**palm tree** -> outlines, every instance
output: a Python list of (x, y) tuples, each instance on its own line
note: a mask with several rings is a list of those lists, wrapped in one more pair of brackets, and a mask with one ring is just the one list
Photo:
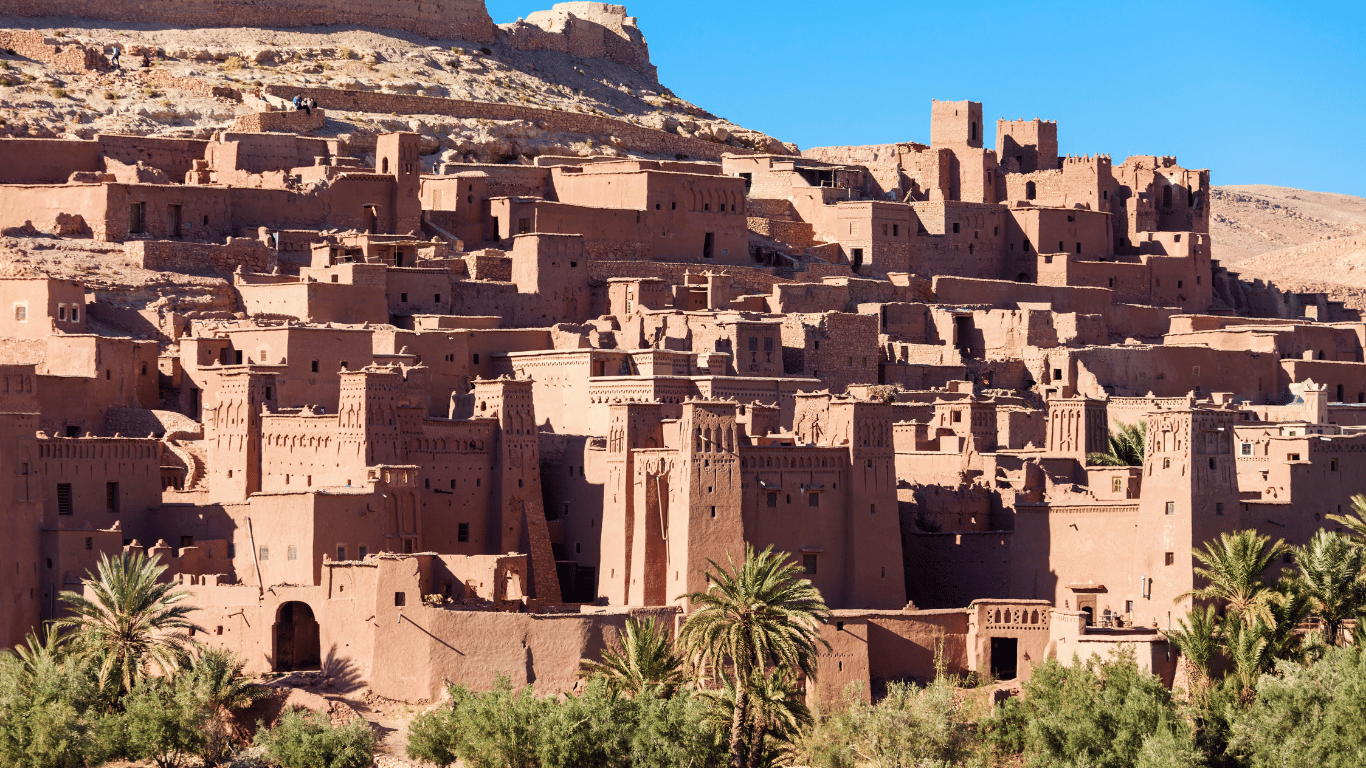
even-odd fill
[(1240, 697), (1244, 704), (1250, 704), (1255, 694), (1255, 686), (1261, 675), (1272, 667), (1275, 657), (1271, 651), (1270, 628), (1258, 618), (1248, 624), (1231, 615), (1225, 623), (1225, 633), (1227, 637), (1227, 652), (1233, 664), (1233, 673), (1240, 687)]
[(146, 676), (149, 664), (154, 664), (162, 674), (170, 674), (184, 663), (194, 642), (186, 632), (202, 629), (186, 618), (196, 608), (178, 604), (190, 595), (186, 592), (174, 589), (171, 583), (158, 583), (157, 579), (167, 569), (138, 552), (110, 558), (103, 553), (97, 566), (98, 577), (84, 578), (83, 583), (93, 599), (66, 590), (59, 596), (72, 615), (53, 622), (56, 629), (70, 632), (73, 651), (96, 665), (99, 683), (103, 689), (126, 693)]
[(1269, 536), (1262, 536), (1250, 528), (1232, 533), (1223, 533), (1218, 540), (1206, 543), (1204, 551), (1194, 550), (1193, 555), (1202, 565), (1194, 569), (1195, 575), (1206, 580), (1207, 585), (1179, 595), (1174, 601), (1179, 602), (1189, 597), (1223, 603), (1229, 612), (1250, 626), (1252, 621), (1259, 618), (1268, 622), (1273, 621), (1267, 605), (1273, 596), (1272, 590), (1263, 580), (1263, 574), (1288, 548), (1282, 539), (1271, 545)]
[(1146, 442), (1146, 423), (1141, 421), (1135, 424), (1128, 425), (1115, 421), (1117, 431), (1109, 436), (1109, 453), (1094, 452), (1086, 455), (1087, 464), (1095, 466), (1142, 466), (1144, 462)]
[(643, 619), (630, 618), (613, 645), (602, 652), (602, 663), (585, 659), (581, 661), (580, 677), (601, 676), (614, 695), (623, 693), (633, 696), (654, 688), (663, 698), (671, 698), (684, 681), (683, 660), (675, 653), (667, 630), (651, 615)]
[(1357, 494), (1352, 496), (1350, 502), (1354, 515), (1327, 514), (1327, 518), (1348, 528), (1358, 545), (1366, 543), (1366, 494)]
[(831, 616), (818, 589), (808, 580), (800, 577), (800, 568), (789, 561), (787, 553), (775, 554), (771, 546), (758, 553), (747, 543), (744, 562), (737, 567), (731, 557), (729, 571), (709, 559), (708, 590), (684, 595), (693, 610), (680, 631), (680, 644), (696, 668), (709, 668), (719, 677), (729, 667), (735, 691), (730, 739), (731, 767), (739, 768), (758, 765), (763, 753), (763, 734), (752, 727), (757, 713), (751, 711), (749, 697), (757, 682), (772, 666), (790, 674), (815, 678), (818, 645), (830, 646), (819, 636), (819, 625)]
[(270, 690), (254, 682), (242, 673), (245, 663), (230, 651), (220, 648), (203, 648), (198, 655), (185, 660), (183, 668), (177, 673), (176, 683), (192, 693), (192, 700), (206, 710), (204, 757), (208, 764), (218, 764), (224, 761), (231, 752), (233, 740), (244, 740), (246, 734), (235, 727), (234, 716), (257, 701), (270, 696)]
[(1168, 639), (1186, 661), (1192, 677), (1192, 699), (1203, 708), (1211, 677), (1211, 666), (1219, 650), (1219, 617), (1215, 607), (1210, 605), (1202, 609), (1193, 607), (1188, 613), (1186, 619), (1178, 619), (1179, 629), (1166, 632)]
[[(784, 670), (775, 669), (766, 674), (756, 673), (750, 684), (747, 695), (754, 744), (758, 745), (748, 754), (748, 766), (769, 766), (777, 757), (776, 752), (767, 748), (767, 738), (790, 745), (808, 728), (815, 724), (812, 715), (804, 700), (804, 693)], [(724, 729), (734, 721), (737, 688), (730, 679), (726, 679), (721, 690), (701, 692), (713, 705), (709, 719), (717, 728)]]
[(1321, 530), (1304, 546), (1296, 550), (1296, 571), (1286, 579), (1288, 587), (1306, 596), (1313, 611), (1324, 624), (1326, 642), (1330, 645), (1337, 645), (1343, 622), (1359, 615), (1366, 606), (1366, 580), (1363, 576), (1363, 570), (1366, 566), (1366, 549), (1356, 545), (1348, 536), (1333, 531)]

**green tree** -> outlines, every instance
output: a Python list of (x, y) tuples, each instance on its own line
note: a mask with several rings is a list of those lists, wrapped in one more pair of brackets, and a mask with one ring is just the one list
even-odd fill
[(181, 768), (203, 752), (208, 739), (207, 728), (213, 717), (213, 711), (195, 692), (194, 687), (184, 674), (171, 678), (148, 677), (137, 684), (122, 700), (123, 712), (121, 717), (127, 757), (136, 760), (149, 760), (159, 768)]
[(1167, 632), (1168, 639), (1179, 652), (1189, 671), (1192, 689), (1190, 693), (1192, 702), (1203, 708), (1207, 701), (1208, 693), (1212, 683), (1211, 670), (1220, 650), (1220, 622), (1216, 608), (1212, 605), (1202, 608), (1192, 608), (1184, 619), (1178, 619), (1179, 629)]
[(235, 732), (235, 715), (271, 694), (268, 688), (254, 682), (243, 673), (245, 663), (229, 650), (218, 648), (204, 648), (189, 660), (186, 667), (177, 673), (176, 679), (200, 705), (208, 710), (208, 717), (203, 726), (205, 739), (199, 754), (206, 764), (213, 765), (224, 761), (232, 750), (234, 743), (241, 740), (241, 734)]
[(1366, 543), (1366, 494), (1356, 494), (1350, 498), (1353, 515), (1328, 514), (1327, 519), (1338, 523), (1348, 528), (1355, 541), (1360, 545)]
[(753, 685), (773, 667), (811, 679), (815, 677), (818, 645), (829, 647), (819, 636), (819, 625), (831, 616), (818, 590), (806, 579), (800, 577), (800, 568), (790, 562), (787, 555), (774, 553), (771, 546), (758, 553), (747, 543), (744, 561), (738, 567), (731, 558), (729, 571), (709, 560), (708, 590), (684, 595), (693, 610), (680, 630), (680, 645), (697, 669), (709, 668), (717, 675), (730, 674), (735, 693), (729, 744), (732, 768), (756, 768), (764, 753), (763, 732), (755, 727), (755, 715), (748, 703)]
[(1230, 752), (1249, 768), (1345, 768), (1366, 765), (1366, 654), (1360, 648), (1330, 648), (1323, 658), (1309, 666), (1281, 661), (1257, 683), (1257, 697), (1248, 709), (1235, 710), (1231, 727)]
[(673, 695), (685, 680), (682, 660), (675, 652), (667, 630), (652, 616), (644, 619), (630, 618), (613, 645), (602, 652), (602, 661), (581, 660), (580, 677), (602, 677), (613, 693), (634, 696), (653, 688), (666, 698)]
[(1109, 435), (1109, 453), (1093, 452), (1086, 455), (1087, 464), (1095, 466), (1142, 466), (1144, 462), (1146, 443), (1146, 423), (1141, 421), (1135, 424), (1126, 424), (1115, 422), (1116, 431)]
[(967, 763), (979, 750), (980, 742), (973, 720), (979, 715), (970, 698), (962, 695), (948, 678), (940, 676), (925, 687), (902, 683), (889, 683), (886, 696), (876, 703), (866, 703), (859, 696), (847, 695), (846, 725), (842, 730), (847, 736), (850, 754), (856, 756), (859, 764), (887, 768), (918, 765), (925, 763), (955, 765)]
[(1025, 755), (1026, 764), (1033, 766), (1086, 765), (1102, 768), (1125, 768), (1136, 765), (1146, 754), (1171, 752), (1163, 745), (1192, 743), (1190, 732), (1161, 680), (1138, 669), (1134, 652), (1126, 648), (1105, 661), (1094, 655), (1084, 663), (1078, 659), (1069, 667), (1052, 658), (1037, 666), (1024, 686), (1022, 699), (1010, 699), (984, 724), (999, 752)]
[(45, 631), (42, 639), (30, 633), (25, 642), (14, 651), (0, 651), (0, 766), (18, 768), (79, 768), (87, 763), (100, 762), (97, 733), (101, 719), (101, 699), (90, 670), (80, 659), (64, 654), (55, 632)]
[[(758, 749), (758, 753), (750, 752), (748, 756), (751, 764), (765, 766), (774, 765), (782, 753), (782, 745), (790, 745), (800, 738), (802, 732), (813, 725), (812, 716), (804, 701), (805, 695), (784, 670), (776, 668), (765, 674), (755, 671), (755, 677), (746, 688), (746, 698), (750, 711), (748, 716), (751, 732), (749, 749)], [(733, 682), (727, 678), (720, 690), (703, 690), (702, 695), (712, 703), (709, 720), (719, 732), (728, 729), (735, 720), (735, 706), (738, 690)]]
[(369, 724), (362, 718), (356, 718), (343, 725), (333, 727), (326, 712), (306, 714), (296, 709), (289, 709), (273, 729), (257, 731), (256, 743), (263, 748), (267, 757), (277, 764), (289, 768), (367, 768), (372, 764), (376, 738)]
[(183, 664), (193, 643), (187, 632), (202, 629), (186, 618), (195, 608), (180, 604), (189, 594), (157, 580), (166, 568), (141, 554), (122, 554), (112, 558), (102, 554), (97, 567), (98, 576), (82, 580), (93, 600), (68, 590), (59, 596), (72, 615), (54, 622), (55, 627), (68, 633), (75, 653), (97, 665), (99, 682), (104, 690), (130, 691), (147, 675), (149, 665), (155, 665), (162, 674), (169, 674)]
[(1233, 666), (1232, 673), (1240, 692), (1240, 700), (1245, 704), (1251, 702), (1255, 694), (1256, 682), (1265, 671), (1271, 668), (1276, 659), (1273, 648), (1273, 629), (1258, 617), (1249, 624), (1230, 616), (1224, 625), (1226, 638), (1226, 651)]
[(409, 757), (447, 766), (460, 759), (470, 768), (537, 768), (539, 733), (546, 709), (552, 703), (537, 698), (529, 685), (516, 692), (508, 678), (500, 677), (490, 692), (477, 693), (462, 685), (451, 686), (448, 690), (451, 701), (450, 708), (428, 711), (411, 724), (407, 752)]
[(1366, 579), (1362, 578), (1366, 566), (1366, 550), (1341, 533), (1320, 529), (1305, 546), (1296, 549), (1296, 571), (1287, 578), (1287, 585), (1292, 589), (1307, 597), (1313, 612), (1323, 623), (1325, 641), (1330, 645), (1338, 644), (1344, 620), (1358, 617), (1366, 606)]
[(1272, 544), (1270, 538), (1259, 534), (1254, 530), (1246, 529), (1222, 534), (1219, 539), (1205, 544), (1205, 551), (1193, 550), (1193, 556), (1202, 564), (1194, 569), (1195, 576), (1205, 579), (1206, 585), (1182, 594), (1176, 598), (1176, 603), (1190, 597), (1222, 603), (1228, 612), (1249, 625), (1258, 618), (1268, 622), (1272, 621), (1269, 606), (1276, 594), (1264, 580), (1264, 575), (1271, 565), (1289, 549), (1281, 539)]

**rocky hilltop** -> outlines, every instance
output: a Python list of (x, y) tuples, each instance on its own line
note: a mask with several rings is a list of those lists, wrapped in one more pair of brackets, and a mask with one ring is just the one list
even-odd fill
[[(380, 113), (329, 109), (326, 122), (310, 135), (341, 140), (349, 152), (366, 155), (379, 133), (398, 129), (424, 134), (424, 163), (430, 170), (442, 161), (514, 162), (545, 154), (659, 156), (671, 158), (687, 152), (649, 152), (654, 146), (633, 144), (622, 135), (634, 129), (653, 130), (730, 149), (788, 153), (796, 148), (736, 125), (678, 98), (658, 81), (643, 34), (623, 7), (589, 2), (563, 3), (503, 26), (491, 25), (482, 2), (421, 4), (420, 9), (464, 8), (466, 21), (423, 24), (423, 17), (398, 13), (408, 4), (387, 2), (363, 29), (343, 13), (261, 15), (262, 8), (306, 5), (282, 0), (274, 4), (237, 4), (252, 12), (226, 13), (229, 3), (139, 3), (155, 13), (130, 14), (131, 3), (117, 2), (81, 6), (80, 12), (100, 20), (48, 14), (73, 11), (73, 3), (25, 2), (5, 6), (13, 15), (0, 17), (0, 136), (88, 138), (101, 132), (205, 139), (262, 107), (255, 95), (308, 87), (394, 95), (416, 95), (600, 117), (590, 130), (557, 130), (543, 120), (464, 117), (394, 109)], [(307, 18), (349, 25), (342, 27), (279, 25), (282, 18)], [(123, 51), (121, 70), (113, 70), (108, 63), (115, 47)]]

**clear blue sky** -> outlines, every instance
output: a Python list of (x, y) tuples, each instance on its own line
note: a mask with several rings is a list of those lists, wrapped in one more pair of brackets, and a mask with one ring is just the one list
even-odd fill
[[(638, 18), (663, 82), (678, 95), (736, 123), (806, 146), (928, 141), (931, 98), (982, 101), (992, 144), (996, 118), (1039, 117), (1059, 121), (1060, 153), (1110, 153), (1117, 164), (1130, 154), (1175, 155), (1183, 166), (1212, 169), (1214, 184), (1268, 184), (1366, 196), (1366, 2), (1139, 2), (1108, 0), (1085, 2), (917, 2), (889, 0), (836, 0), (820, 3), (797, 0), (626, 0), (627, 11)], [(487, 0), (494, 21), (503, 24), (552, 4), (553, 0)]]

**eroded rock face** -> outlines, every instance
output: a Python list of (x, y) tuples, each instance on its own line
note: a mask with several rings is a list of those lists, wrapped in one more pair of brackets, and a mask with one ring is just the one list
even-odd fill
[(582, 58), (601, 58), (623, 65), (656, 80), (658, 72), (650, 60), (648, 46), (635, 18), (628, 15), (624, 6), (592, 2), (569, 2), (555, 4), (551, 10), (535, 12), (512, 24), (500, 25), (509, 45), (522, 50), (551, 50), (563, 52)]

